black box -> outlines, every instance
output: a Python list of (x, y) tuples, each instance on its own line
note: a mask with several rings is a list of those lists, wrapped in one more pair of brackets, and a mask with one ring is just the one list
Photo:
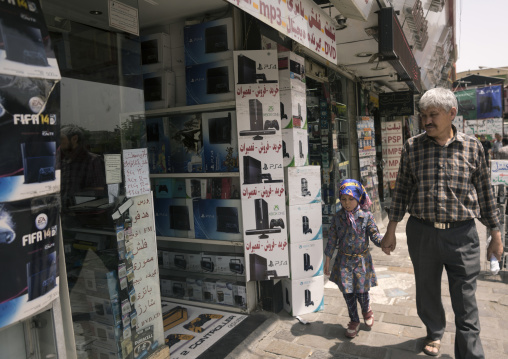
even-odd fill
[(260, 281), (260, 285), (262, 302), (262, 309), (270, 312), (279, 313), (283, 308), (282, 282), (280, 280), (276, 283), (272, 280), (263, 280), (265, 281)]

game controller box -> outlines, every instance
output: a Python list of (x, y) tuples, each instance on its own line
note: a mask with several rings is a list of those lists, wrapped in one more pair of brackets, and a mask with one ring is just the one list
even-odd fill
[(157, 178), (152, 181), (154, 182), (155, 196), (157, 198), (187, 198), (186, 185), (186, 180), (182, 178)]
[(208, 302), (214, 303), (217, 301), (216, 286), (216, 279), (206, 278), (204, 279), (203, 280), (203, 301)]
[(204, 172), (238, 172), (239, 168), (237, 127), (236, 116), (236, 111), (230, 111), (207, 113), (202, 113), (203, 153), (203, 158)]
[(243, 256), (239, 256), (232, 254), (218, 254), (216, 256), (217, 270), (217, 274), (230, 275), (234, 275), (245, 276), (245, 260)]
[(242, 214), (241, 204), (240, 200), (209, 200), (193, 199), (194, 227), (195, 238), (231, 241), (241, 241), (243, 237)]
[(309, 158), (308, 149), (309, 151), (307, 130), (303, 129), (295, 128), (289, 129), (283, 129), (282, 132), (283, 156), (283, 163), (284, 167), (299, 167), (308, 165), (308, 156)]
[(324, 310), (324, 276), (301, 279), (282, 279), (283, 299), (283, 307), (290, 315), (295, 316), (315, 312), (319, 312)]
[(202, 131), (201, 114), (197, 114), (173, 116), (165, 119), (168, 128), (170, 149), (169, 153), (168, 168), (168, 173), (190, 173), (203, 172), (203, 160)]
[(188, 238), (194, 238), (194, 225), (192, 200), (179, 198), (155, 198), (154, 203), (155, 223), (157, 236)]
[(186, 66), (185, 76), (186, 80), (186, 92), (187, 106), (211, 103), (231, 101), (235, 99), (234, 85), (233, 60), (218, 61)]
[(186, 187), (186, 198), (191, 199), (206, 199), (207, 197), (207, 179), (189, 178), (191, 179), (185, 179)]
[(290, 269), (290, 277), (292, 280), (315, 277), (319, 276), (323, 276), (323, 251), (324, 251), (322, 239), (309, 242), (290, 243), (289, 247)]
[(143, 74), (143, 89), (145, 104), (145, 110), (151, 110), (175, 107), (176, 95), (176, 76), (174, 71), (160, 70), (159, 71)]
[(222, 280), (218, 280), (216, 283), (217, 303), (228, 305), (234, 305), (233, 288), (233, 283)]
[(112, 299), (108, 299), (87, 295), (86, 299), (88, 306), (91, 320), (98, 322), (107, 324), (112, 325), (117, 325), (121, 323), (121, 310), (119, 302), (117, 297)]
[(284, 167), (285, 174), (286, 204), (290, 206), (297, 205), (303, 205), (313, 203), (321, 203), (321, 170), (320, 166), (305, 166), (301, 167)]
[(312, 204), (300, 205), (286, 206), (286, 210), (288, 221), (288, 241), (291, 243), (297, 243), (315, 241), (323, 239), (322, 226), (322, 207), (321, 203), (310, 203)]
[(233, 52), (233, 18), (225, 18), (212, 21), (203, 22), (193, 25), (184, 26), (185, 62), (186, 66), (223, 60), (232, 58)]
[(186, 279), (187, 287), (187, 296), (189, 300), (202, 301), (203, 301), (203, 281), (202, 279), (192, 278), (188, 278)]
[(300, 92), (304, 94), (306, 93), (305, 64), (305, 59), (301, 56), (298, 55), (293, 52), (288, 51), (286, 52), (279, 52), (278, 55), (279, 77), (279, 87), (281, 91), (286, 90), (290, 90)]
[(288, 90), (280, 91), (280, 106), (281, 128), (284, 129), (298, 128), (307, 129), (307, 115), (306, 96), (305, 92), (300, 92)]

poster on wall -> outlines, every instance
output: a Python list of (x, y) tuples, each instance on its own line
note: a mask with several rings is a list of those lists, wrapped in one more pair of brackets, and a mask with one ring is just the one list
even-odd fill
[(383, 176), (385, 183), (390, 183), (390, 188), (395, 188), (395, 181), (397, 177), (400, 161), (401, 154), (403, 146), (402, 125), (402, 121), (381, 122), (382, 140), (382, 154), (384, 163)]
[(134, 302), (137, 315), (137, 333), (141, 332), (146, 328), (153, 328), (153, 339), (162, 345), (164, 338), (162, 323), (161, 301), (158, 260), (157, 259), (157, 248), (152, 194), (133, 197), (133, 204), (129, 209), (129, 214), (132, 219), (132, 226), (126, 235), (126, 240), (131, 240), (133, 258), (132, 259), (134, 279), (133, 284), (136, 298)]
[(240, 179), (244, 240), (244, 246), (246, 253), (246, 272), (247, 280), (264, 280), (289, 276), (288, 245), (286, 225), (285, 196), (283, 164), (283, 151), (281, 131), (278, 61), (276, 51), (259, 50), (259, 51), (234, 51), (236, 109), (237, 121)]
[(464, 120), (472, 120), (477, 118), (476, 93), (476, 89), (460, 91), (454, 93), (457, 99), (458, 103), (458, 115), (463, 116)]
[(477, 119), (481, 119), (498, 117), (502, 117), (503, 113), (503, 96), (503, 92), (501, 84), (496, 86), (488, 86), (481, 88), (476, 88)]
[(31, 316), (50, 304), (59, 295), (58, 243), (59, 233), (59, 199), (57, 195), (46, 196), (5, 203), (0, 203), (0, 282), (2, 286), (0, 293), (0, 328)]
[(262, 21), (281, 33), (291, 38), (332, 63), (337, 65), (336, 35), (335, 26), (331, 18), (317, 4), (310, 0), (291, 1), (267, 0), (260, 2), (254, 2), (250, 0), (226, 0), (252, 16)]

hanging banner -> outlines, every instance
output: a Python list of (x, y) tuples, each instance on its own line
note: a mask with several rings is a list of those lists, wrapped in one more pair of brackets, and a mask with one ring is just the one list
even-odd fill
[(273, 28), (308, 48), (326, 59), (332, 63), (337, 65), (337, 57), (335, 33), (335, 26), (330, 18), (317, 4), (310, 0), (301, 0), (297, 1), (291, 0), (282, 1), (278, 0), (227, 0), (252, 16), (262, 21)]
[(240, 174), (240, 178), (244, 239), (247, 280), (265, 280), (289, 276), (289, 268), (283, 161), (283, 149), (281, 129), (278, 59), (276, 51), (257, 50), (253, 51), (234, 51), (236, 105)]
[(473, 90), (469, 90), (459, 91), (454, 93), (457, 99), (458, 103), (458, 115), (462, 115), (464, 120), (472, 120), (477, 118), (476, 103), (476, 89), (471, 89)]
[(503, 93), (501, 84), (496, 86), (489, 86), (481, 88), (476, 88), (477, 112), (477, 119), (491, 118), (496, 117), (502, 117), (503, 113), (502, 101), (503, 101), (502, 97)]
[(51, 303), (59, 294), (58, 285), (59, 281), (58, 264), (59, 210), (59, 196), (47, 196), (6, 203), (0, 203), (0, 282), (2, 286), (0, 293), (0, 328), (29, 317), (38, 312)]

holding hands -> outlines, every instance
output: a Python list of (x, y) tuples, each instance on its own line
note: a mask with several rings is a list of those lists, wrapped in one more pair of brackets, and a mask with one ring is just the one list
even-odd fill
[(396, 239), (395, 234), (388, 232), (387, 232), (383, 238), (381, 242), (381, 248), (384, 253), (388, 255), (389, 255), (395, 250), (396, 244)]

